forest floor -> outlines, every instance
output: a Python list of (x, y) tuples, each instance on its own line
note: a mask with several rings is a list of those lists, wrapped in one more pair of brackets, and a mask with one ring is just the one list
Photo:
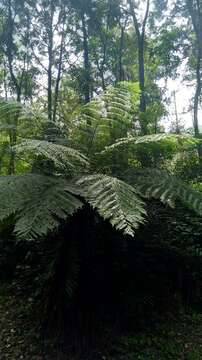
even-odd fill
[(88, 355), (72, 356), (69, 353), (63, 354), (49, 341), (44, 342), (37, 331), (34, 327), (29, 315), (29, 300), (25, 305), (24, 300), (17, 298), (8, 291), (6, 286), (0, 286), (0, 360), (18, 360), (22, 359), (27, 360), (202, 360), (202, 314), (182, 315), (172, 321), (166, 322), (157, 329), (137, 334), (129, 334), (121, 336), (111, 336), (110, 341), (108, 336), (107, 345), (99, 349)]

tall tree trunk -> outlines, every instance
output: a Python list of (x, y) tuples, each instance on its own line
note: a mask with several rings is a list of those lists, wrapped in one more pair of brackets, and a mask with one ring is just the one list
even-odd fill
[(122, 25), (121, 27), (121, 33), (120, 42), (118, 58), (118, 73), (117, 80), (119, 81), (123, 81), (124, 79), (124, 74), (122, 61), (123, 55), (124, 39), (124, 33), (125, 29)]
[(174, 90), (173, 95), (174, 99), (175, 115), (175, 130), (176, 134), (180, 134), (179, 118), (178, 115), (177, 103), (176, 98), (176, 93)]
[[(202, 81), (201, 77), (202, 65), (202, 11), (201, 4), (200, 0), (192, 1), (194, 0), (186, 0), (187, 7), (192, 21), (192, 23), (196, 38), (197, 63), (196, 64), (196, 87), (194, 99), (194, 117), (193, 121), (194, 131), (196, 137), (200, 137), (200, 134), (198, 122), (198, 114), (200, 102), (200, 98), (202, 90)], [(198, 150), (199, 160), (202, 161), (202, 146), (198, 144)]]
[[(8, 21), (7, 25), (8, 29), (6, 41), (6, 54), (8, 62), (8, 66), (11, 79), (12, 82), (16, 92), (16, 98), (17, 102), (21, 103), (22, 81), (18, 81), (18, 80), (14, 72), (13, 65), (13, 35), (14, 23), (12, 13), (12, 4), (11, 0), (9, 0), (8, 3)], [(12, 150), (12, 146), (16, 145), (17, 139), (17, 127), (19, 114), (17, 113), (16, 113), (13, 120), (13, 124), (15, 128), (9, 131), (9, 137), (11, 150), (8, 168), (8, 174), (11, 175), (15, 173), (15, 155), (13, 151)]]
[(140, 107), (139, 105), (140, 113), (140, 122), (142, 134), (145, 135), (148, 133), (148, 128), (147, 119), (145, 118), (146, 108), (146, 104), (145, 83), (145, 56), (144, 58), (145, 52), (145, 30), (149, 14), (150, 2), (150, 0), (147, 0), (145, 14), (144, 13), (144, 18), (142, 24), (142, 26), (140, 25), (136, 14), (134, 4), (132, 0), (128, 0), (128, 3), (130, 8), (130, 12), (132, 17), (135, 30), (137, 38), (138, 48), (138, 72), (140, 89), (141, 93), (140, 98)]
[(196, 137), (199, 137), (199, 130), (198, 119), (199, 101), (201, 93), (202, 88), (201, 79), (200, 68), (201, 70), (201, 61), (202, 55), (200, 50), (199, 48), (197, 57), (196, 76), (196, 80), (197, 84), (196, 85), (196, 89), (194, 99), (194, 119), (193, 123), (194, 127), (194, 132)]
[(5, 97), (6, 102), (8, 99), (8, 91), (7, 78), (7, 74), (5, 61), (4, 60), (4, 64), (3, 79), (4, 91)]
[[(194, 115), (193, 122), (195, 137), (200, 138), (200, 134), (198, 120), (198, 115), (200, 102), (200, 98), (202, 89), (201, 72), (202, 52), (200, 48), (198, 50), (197, 62), (196, 71), (196, 81), (197, 81), (195, 94), (194, 99)], [(199, 161), (202, 162), (202, 148), (201, 144), (198, 144), (198, 151)]]
[(141, 36), (139, 40), (138, 41), (138, 54), (139, 72), (139, 80), (141, 93), (140, 104), (140, 110), (141, 112), (145, 112), (146, 111), (146, 107), (145, 90), (145, 73), (144, 54), (144, 41)]
[(141, 93), (140, 96), (140, 116), (142, 117), (141, 122), (141, 124), (142, 134), (145, 135), (148, 133), (148, 128), (147, 121), (144, 115), (145, 115), (146, 109), (146, 103), (145, 84), (145, 70), (144, 51), (144, 39), (142, 35), (140, 35), (140, 37), (138, 40), (138, 61), (139, 67), (138, 65), (139, 71), (139, 84)]
[(52, 121), (52, 76), (53, 58), (53, 25), (54, 7), (54, 2), (53, 0), (51, 1), (50, 10), (49, 26), (48, 33), (48, 120), (51, 121)]
[(59, 88), (60, 84), (62, 68), (63, 53), (64, 41), (64, 30), (63, 28), (63, 33), (61, 39), (60, 48), (59, 59), (58, 70), (56, 82), (55, 89), (54, 99), (53, 116), (53, 120), (55, 123), (56, 117), (57, 112), (58, 104)]
[(88, 39), (88, 35), (86, 25), (85, 17), (85, 13), (83, 12), (81, 16), (82, 25), (83, 41), (83, 45), (84, 69), (85, 73), (84, 86), (84, 93), (85, 103), (87, 103), (90, 101), (91, 95), (90, 97), (91, 91), (91, 78), (90, 69), (89, 52)]
[(12, 13), (12, 5), (11, 0), (9, 0), (8, 3), (8, 14), (7, 27), (6, 46), (6, 54), (8, 61), (8, 66), (11, 79), (12, 82), (15, 88), (17, 96), (17, 102), (20, 98), (21, 94), (21, 89), (19, 85), (18, 81), (14, 73), (13, 66), (13, 31), (14, 23)]

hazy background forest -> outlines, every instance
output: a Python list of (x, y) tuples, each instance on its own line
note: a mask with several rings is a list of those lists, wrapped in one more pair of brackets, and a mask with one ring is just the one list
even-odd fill
[(202, 360), (202, 135), (202, 0), (0, 0), (0, 359), (54, 360)]

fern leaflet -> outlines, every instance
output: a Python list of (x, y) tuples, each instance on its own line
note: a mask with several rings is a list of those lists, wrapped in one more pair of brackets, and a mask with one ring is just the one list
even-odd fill
[(113, 226), (118, 230), (122, 230), (125, 234), (134, 235), (134, 230), (137, 229), (140, 224), (144, 223), (144, 218), (146, 214), (143, 201), (139, 198), (139, 193), (131, 186), (122, 181), (115, 178), (100, 174), (83, 177), (76, 183), (81, 187), (80, 193), (93, 207), (97, 209), (99, 213), (104, 219), (108, 219)]

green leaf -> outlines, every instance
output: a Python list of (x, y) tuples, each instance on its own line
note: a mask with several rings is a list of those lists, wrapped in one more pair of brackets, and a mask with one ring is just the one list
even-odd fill
[(196, 211), (200, 215), (202, 215), (202, 193), (193, 189), (181, 180), (170, 174), (165, 171), (161, 171), (156, 169), (147, 169), (146, 171), (142, 171), (142, 175), (138, 177), (138, 182), (137, 186), (143, 195), (148, 198), (154, 198), (159, 199), (163, 202), (173, 206), (177, 200), (180, 200), (187, 205)]
[(115, 228), (124, 232), (124, 234), (134, 235), (134, 231), (138, 228), (140, 224), (144, 223), (146, 212), (143, 201), (141, 199), (137, 190), (124, 182), (115, 178), (99, 174), (82, 177), (76, 184), (80, 187), (80, 193), (99, 213), (104, 219), (108, 219)]
[(43, 157), (47, 159), (52, 161), (58, 169), (68, 170), (75, 171), (88, 167), (88, 160), (83, 154), (76, 150), (72, 148), (46, 141), (42, 140), (26, 140), (20, 144), (13, 147), (15, 152), (19, 154), (24, 153), (25, 155), (28, 151), (38, 157)]
[(82, 207), (82, 203), (74, 196), (68, 192), (68, 185), (66, 180), (34, 174), (25, 174), (27, 175), (13, 176), (4, 176), (0, 177), (0, 219), (1, 221), (9, 217), (10, 215), (15, 214), (16, 219), (15, 228), (15, 232), (18, 238), (29, 240), (44, 236), (49, 232), (54, 231), (58, 226), (61, 219), (65, 219), (74, 213), (78, 208)]
[(180, 135), (168, 134), (162, 133), (164, 134), (144, 135), (146, 136), (137, 137), (129, 136), (125, 138), (120, 139), (112, 145), (111, 146), (107, 146), (101, 153), (102, 154), (110, 152), (118, 149), (119, 151), (121, 147), (127, 147), (132, 145), (135, 146), (141, 144), (146, 144), (160, 142), (170, 142), (181, 145), (196, 145), (198, 144), (200, 140), (193, 137), (189, 135)]

